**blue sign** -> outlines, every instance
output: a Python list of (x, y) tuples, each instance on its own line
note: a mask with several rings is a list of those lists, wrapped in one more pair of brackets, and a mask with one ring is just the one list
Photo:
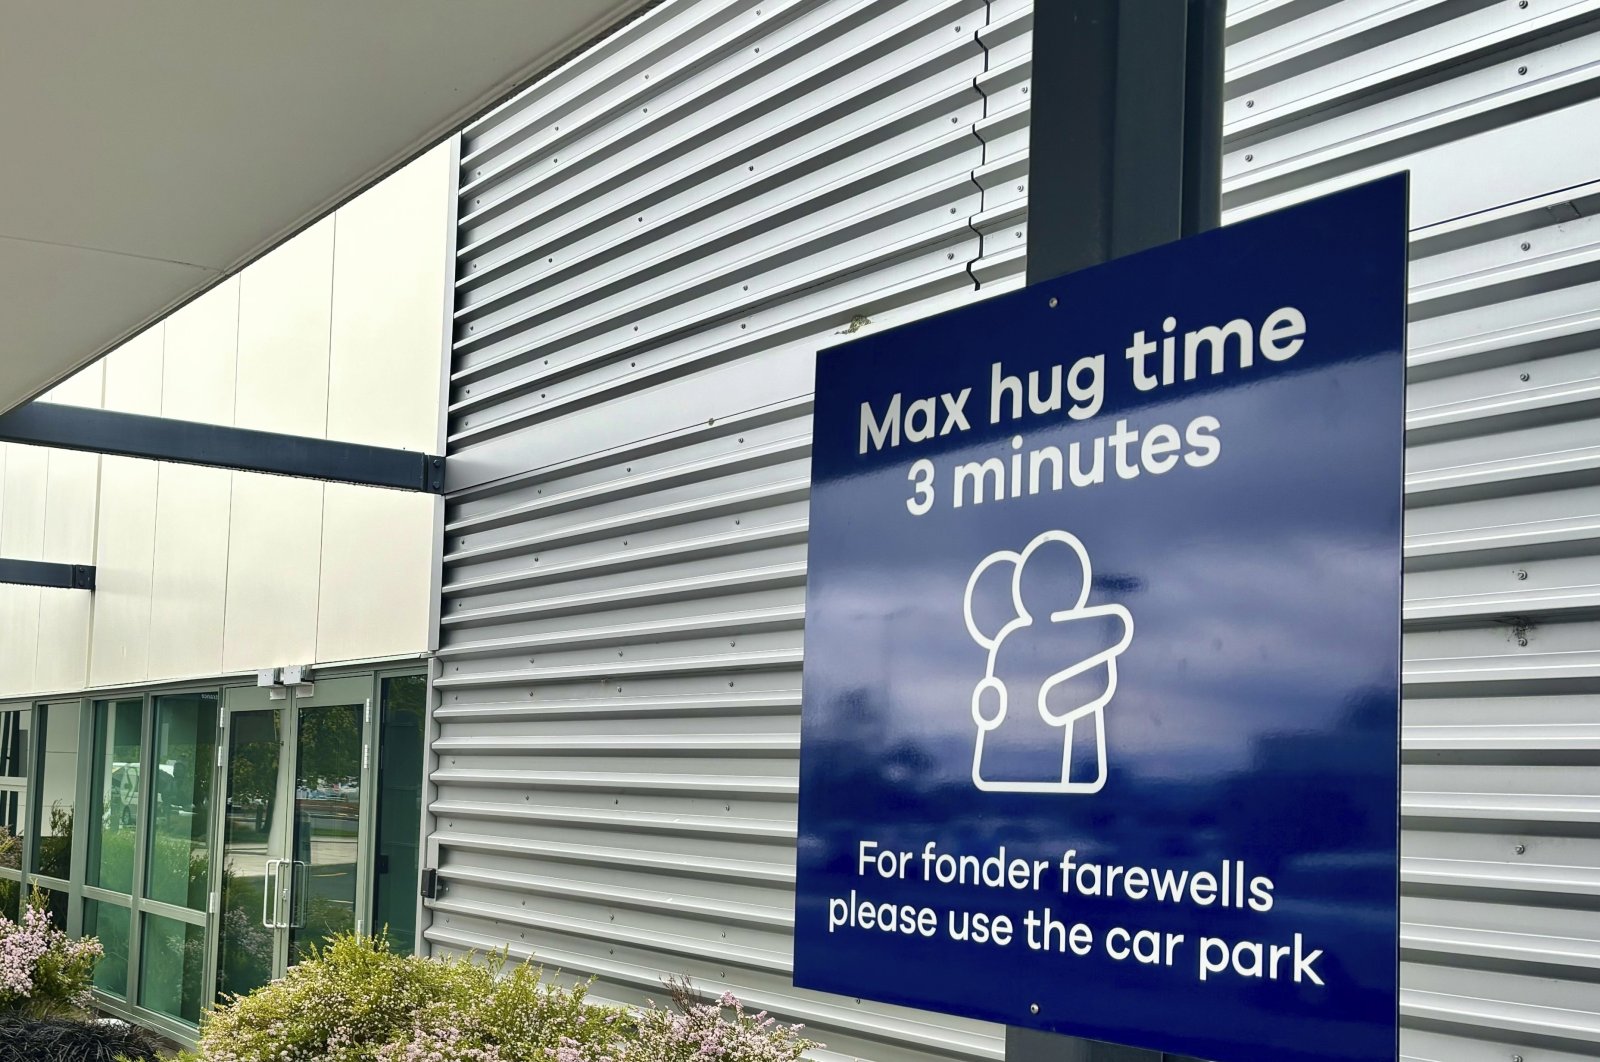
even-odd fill
[(1397, 176), (831, 348), (817, 362), (801, 772), (794, 982), (800, 986), (1226, 1062), (1392, 1062), (1397, 1052), (1398, 722), (1406, 236), (1406, 180)]

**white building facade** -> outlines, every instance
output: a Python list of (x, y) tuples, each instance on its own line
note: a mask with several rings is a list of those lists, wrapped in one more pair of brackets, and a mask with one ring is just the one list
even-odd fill
[[(7, 446), (0, 555), (96, 563), (95, 593), (0, 587), (0, 811), (22, 842), (0, 866), (0, 887), (40, 883), (72, 926), (126, 942), (101, 985), (107, 1005), (181, 1034), (215, 995), (280, 969), (321, 932), (377, 929), (434, 954), (508, 945), (628, 1002), (661, 995), (661, 977), (682, 975), (808, 1025), (832, 1054), (884, 1060), (1000, 1058), (1000, 1027), (794, 989), (790, 969), (812, 362), (818, 348), (1020, 286), (1027, 259), (1032, 10), (1024, 0), (665, 0), (572, 56), (512, 100), (51, 393), (51, 399), (446, 454), (445, 498)], [(1590, 0), (1236, 0), (1229, 12), (1223, 208), (1229, 222), (1404, 168), (1412, 173), (1402, 804), (1402, 1056), (1439, 1062), (1568, 1062), (1600, 1053), (1600, 836), (1600, 227), (1600, 4)]]

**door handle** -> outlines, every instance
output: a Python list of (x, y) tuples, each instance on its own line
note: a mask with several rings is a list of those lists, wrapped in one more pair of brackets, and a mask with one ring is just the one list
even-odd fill
[(271, 929), (278, 928), (276, 922), (279, 869), (283, 859), (268, 859), (264, 865), (262, 913), (262, 926)]
[(303, 924), (304, 902), (304, 892), (308, 891), (309, 871), (308, 863), (294, 859), (290, 863), (292, 896), (290, 906), (290, 918), (286, 928), (300, 928)]
[[(287, 917), (287, 910), (291, 908), (294, 891), (294, 878), (291, 860), (285, 859), (279, 861), (278, 876), (278, 892), (274, 909), (275, 929), (290, 928), (290, 923)], [(289, 874), (285, 874), (285, 868), (289, 868)]]

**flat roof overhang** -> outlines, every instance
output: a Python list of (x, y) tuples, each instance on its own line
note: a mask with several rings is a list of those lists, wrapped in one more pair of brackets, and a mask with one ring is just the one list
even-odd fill
[(645, 4), (645, 0), (338, 0), (139, 0), (84, 0), (68, 3), (0, 0), (0, 241), (0, 412), (26, 402), (224, 278), (410, 159)]

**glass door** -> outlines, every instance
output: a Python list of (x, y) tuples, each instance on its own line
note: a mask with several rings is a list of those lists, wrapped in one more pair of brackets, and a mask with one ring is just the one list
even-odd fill
[(216, 881), (216, 993), (218, 1000), (260, 987), (335, 934), (361, 930), (368, 916), (367, 851), (371, 831), (361, 811), (363, 778), (371, 761), (367, 733), (370, 722), (371, 676), (317, 682), (312, 690), (273, 697), (267, 688), (228, 689), (222, 726), (223, 792), (218, 825), (220, 875)]
[(366, 724), (370, 713), (371, 677), (319, 682), (313, 695), (292, 698), (296, 720), (293, 745), (294, 809), (289, 857), (288, 962), (292, 964), (334, 935), (361, 930), (365, 921), (363, 844), (368, 841), (361, 813), (361, 791), (366, 759)]
[(289, 702), (269, 700), (266, 689), (228, 689), (222, 724), (224, 784), (217, 835), (220, 839), (220, 872), (213, 883), (218, 892), (217, 913), (216, 982), (217, 998), (248, 992), (268, 982), (284, 968), (285, 946), (279, 924), (284, 920), (289, 823), (292, 800), (284, 768), (289, 757), (287, 745)]

